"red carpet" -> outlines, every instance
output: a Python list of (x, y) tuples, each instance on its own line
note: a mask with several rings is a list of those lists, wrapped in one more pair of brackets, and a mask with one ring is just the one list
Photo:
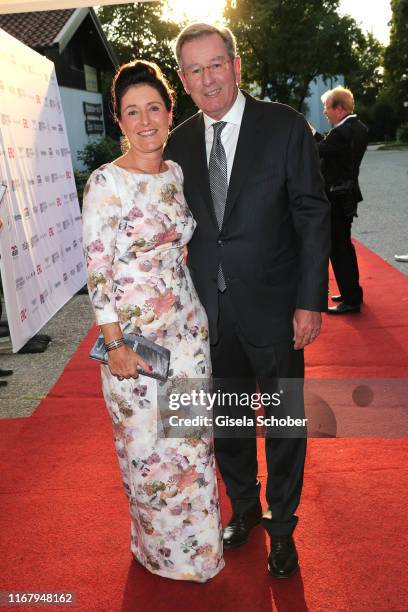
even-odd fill
[[(129, 550), (129, 518), (113, 447), (110, 423), (100, 392), (98, 367), (86, 358), (96, 330), (90, 332), (54, 387), (31, 418), (0, 421), (2, 466), (0, 530), (2, 539), (0, 591), (75, 591), (77, 610), (173, 612), (177, 610), (211, 611), (277, 610), (286, 612), (334, 610), (338, 611), (377, 612), (408, 610), (408, 591), (406, 582), (407, 448), (406, 439), (313, 439), (309, 441), (304, 489), (296, 538), (301, 560), (301, 574), (282, 584), (272, 580), (266, 573), (267, 542), (262, 528), (255, 529), (247, 546), (226, 553), (227, 566), (220, 575), (205, 585), (175, 582), (153, 576), (132, 562)], [(334, 378), (408, 376), (408, 278), (360, 245), (359, 256), (366, 303), (360, 316), (325, 317), (324, 330), (318, 342), (307, 350), (308, 376)], [(260, 444), (260, 479), (265, 482), (265, 468)], [(222, 507), (224, 520), (230, 512), (223, 492)], [(50, 606), (41, 609), (62, 610), (67, 608)]]

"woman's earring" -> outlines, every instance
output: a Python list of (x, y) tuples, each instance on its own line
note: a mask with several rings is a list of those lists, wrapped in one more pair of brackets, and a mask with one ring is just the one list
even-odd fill
[(120, 139), (120, 144), (122, 153), (125, 154), (130, 148), (130, 144), (128, 138), (123, 134)]

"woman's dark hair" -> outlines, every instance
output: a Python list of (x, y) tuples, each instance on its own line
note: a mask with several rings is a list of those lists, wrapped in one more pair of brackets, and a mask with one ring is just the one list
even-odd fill
[(154, 63), (143, 60), (134, 60), (119, 67), (114, 77), (111, 90), (113, 112), (115, 120), (118, 121), (121, 117), (121, 100), (128, 89), (133, 86), (140, 85), (148, 85), (156, 89), (162, 98), (167, 111), (171, 111), (174, 103), (174, 93), (159, 67)]

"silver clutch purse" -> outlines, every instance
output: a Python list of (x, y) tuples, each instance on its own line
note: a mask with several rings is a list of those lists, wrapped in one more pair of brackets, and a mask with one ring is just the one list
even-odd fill
[[(135, 333), (124, 333), (123, 336), (126, 344), (153, 368), (152, 371), (147, 371), (138, 366), (138, 369), (141, 374), (154, 378), (163, 382), (167, 380), (171, 354), (169, 350), (147, 339), (143, 336)], [(106, 349), (103, 333), (101, 332), (97, 338), (96, 341), (89, 354), (90, 358), (104, 364), (108, 364), (108, 353)]]

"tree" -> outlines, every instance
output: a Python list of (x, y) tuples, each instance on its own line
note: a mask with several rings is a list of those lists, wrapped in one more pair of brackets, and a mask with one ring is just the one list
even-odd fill
[(383, 87), (383, 74), (382, 63), (384, 48), (380, 42), (370, 33), (364, 35), (361, 31), (356, 37), (355, 43), (353, 47), (353, 52), (355, 60), (355, 68), (345, 75), (345, 85), (350, 88), (354, 95), (356, 102), (357, 108), (371, 108), (375, 103)]
[(189, 97), (185, 94), (177, 75), (177, 65), (171, 44), (179, 32), (180, 26), (174, 23), (163, 21), (162, 16), (164, 0), (159, 0), (155, 2), (105, 6), (98, 9), (98, 17), (106, 34), (118, 57), (121, 64), (137, 58), (152, 61), (158, 64), (174, 90), (176, 94), (175, 123), (195, 112)]
[(337, 12), (339, 0), (236, 0), (227, 0), (225, 14), (229, 24), (238, 39), (240, 53), (243, 58), (243, 84), (247, 87), (254, 83), (260, 86), (260, 98), (265, 97), (292, 105), (299, 110), (303, 110), (305, 99), (309, 96), (309, 84), (321, 74), (325, 79), (341, 74), (345, 74), (357, 67), (356, 58), (352, 50), (361, 33), (351, 16), (340, 17)]
[(390, 45), (385, 49), (384, 60), (384, 79), (385, 87), (387, 92), (394, 102), (394, 107), (400, 123), (408, 120), (408, 108), (404, 105), (408, 103), (408, 0), (391, 0), (392, 14), (390, 36)]

